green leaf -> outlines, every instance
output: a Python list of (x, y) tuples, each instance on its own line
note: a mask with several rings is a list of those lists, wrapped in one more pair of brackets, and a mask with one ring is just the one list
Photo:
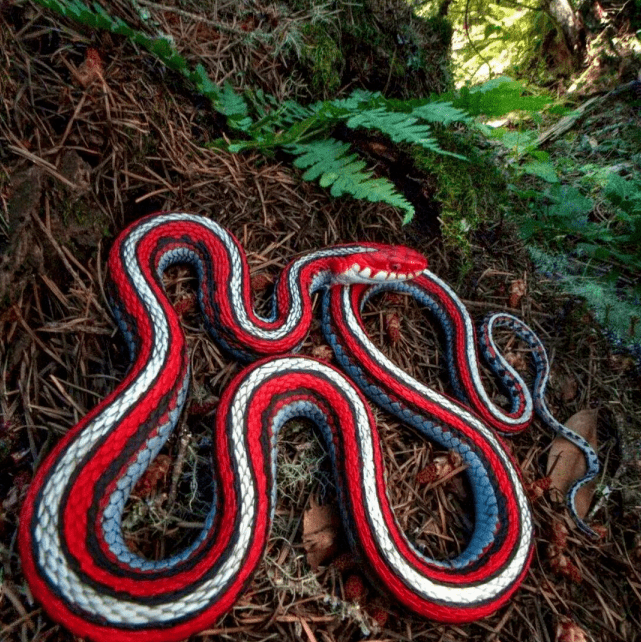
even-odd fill
[(455, 106), (465, 109), (472, 115), (483, 115), (491, 117), (498, 117), (513, 111), (525, 111), (529, 112), (538, 111), (553, 103), (553, 99), (545, 95), (537, 96), (528, 94), (523, 84), (506, 77), (500, 77), (489, 80), (482, 85), (470, 88), (465, 91), (461, 90), (459, 97), (453, 101)]
[(165, 59), (170, 57), (174, 53), (170, 42), (165, 38), (158, 38), (153, 40), (150, 48), (150, 51), (156, 55), (164, 61)]
[(530, 155), (534, 158), (539, 161), (545, 162), (549, 161), (551, 155), (547, 152), (539, 150), (531, 150)]
[(246, 117), (248, 113), (247, 105), (243, 97), (235, 91), (229, 83), (225, 83), (220, 100), (220, 104), (216, 106), (219, 111), (227, 116), (242, 117)]
[(538, 136), (536, 132), (530, 131), (514, 131), (501, 127), (497, 127), (490, 131), (490, 136), (500, 141), (502, 145), (511, 150), (518, 155), (531, 152), (535, 146)]
[(431, 102), (413, 109), (411, 113), (413, 116), (417, 116), (426, 121), (448, 125), (454, 122), (461, 122), (466, 123), (471, 121), (469, 114), (456, 106), (455, 108), (451, 102)]
[(197, 89), (206, 97), (213, 101), (218, 100), (220, 96), (220, 90), (211, 80), (206, 70), (203, 65), (199, 63), (189, 75), (189, 79), (193, 82)]
[(552, 163), (539, 161), (531, 161), (521, 166), (521, 170), (528, 174), (536, 176), (550, 183), (558, 183), (559, 179), (555, 168)]
[(371, 173), (365, 171), (365, 163), (354, 154), (349, 154), (350, 145), (331, 138), (324, 140), (318, 140), (303, 144), (290, 145), (286, 148), (295, 155), (294, 166), (305, 170), (303, 178), (310, 181), (317, 180), (322, 187), (330, 187), (330, 193), (336, 197), (346, 194), (374, 202), (384, 202), (401, 209), (405, 212), (405, 221), (411, 220), (415, 209), (396, 189), (392, 182), (383, 178), (372, 178)]
[(591, 199), (584, 196), (579, 190), (572, 186), (560, 185), (555, 185), (545, 194), (553, 201), (552, 205), (548, 207), (547, 212), (550, 215), (568, 219), (575, 219), (588, 214), (592, 209), (594, 205)]
[(439, 154), (447, 155), (466, 160), (464, 156), (452, 153), (441, 149), (434, 137), (430, 135), (431, 131), (429, 126), (418, 122), (417, 118), (409, 114), (387, 111), (384, 107), (370, 110), (365, 110), (353, 115), (346, 120), (346, 125), (351, 128), (361, 127), (378, 130), (386, 135), (394, 142), (415, 144)]

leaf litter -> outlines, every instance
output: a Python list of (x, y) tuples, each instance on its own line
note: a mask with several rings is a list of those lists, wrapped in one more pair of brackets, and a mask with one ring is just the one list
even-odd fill
[[(552, 442), (549, 449), (546, 473), (551, 481), (550, 490), (556, 494), (557, 501), (563, 501), (568, 491), (574, 482), (580, 479), (585, 475), (587, 468), (584, 453), (575, 445), (559, 434)], [(598, 451), (597, 434), (598, 409), (584, 409), (571, 416), (565, 423), (566, 427), (586, 439), (595, 451)], [(588, 514), (598, 479), (593, 479), (578, 490), (575, 497), (575, 505), (578, 515), (583, 518)]]

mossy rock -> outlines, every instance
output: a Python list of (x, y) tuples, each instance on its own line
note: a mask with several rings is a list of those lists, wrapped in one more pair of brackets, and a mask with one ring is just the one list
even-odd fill
[(321, 98), (326, 98), (336, 93), (340, 87), (345, 61), (338, 45), (323, 26), (316, 24), (310, 24), (303, 27), (304, 44), (301, 54), (301, 60), (309, 75), (310, 88), (314, 96)]
[(443, 240), (448, 248), (457, 252), (464, 265), (470, 258), (473, 234), (487, 222), (496, 218), (496, 213), (507, 207), (508, 199), (507, 182), (490, 149), (485, 149), (486, 143), (478, 133), (473, 131), (457, 132), (434, 128), (439, 144), (443, 149), (466, 157), (466, 161), (450, 156), (438, 155), (420, 148), (413, 148), (412, 156), (417, 168), (433, 178), (434, 195), (441, 207), (440, 217)]
[[(451, 88), (450, 56), (452, 28), (446, 17), (439, 15), (427, 18), (416, 15), (405, 0), (365, 0), (358, 4), (345, 5), (337, 12), (304, 26), (301, 31), (303, 45), (299, 53), (298, 63), (306, 79), (311, 99), (324, 99), (337, 94), (343, 88), (361, 87), (373, 91), (383, 91), (388, 97), (413, 98), (443, 92)], [(287, 0), (292, 11), (312, 10), (320, 4), (315, 0)]]

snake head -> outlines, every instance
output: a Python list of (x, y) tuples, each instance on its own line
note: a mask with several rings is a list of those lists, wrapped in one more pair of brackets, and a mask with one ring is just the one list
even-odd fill
[(340, 257), (334, 257), (332, 268), (334, 282), (342, 284), (378, 284), (386, 282), (404, 281), (419, 276), (428, 266), (427, 259), (420, 253), (405, 246), (377, 244), (360, 244), (354, 247), (355, 253)]

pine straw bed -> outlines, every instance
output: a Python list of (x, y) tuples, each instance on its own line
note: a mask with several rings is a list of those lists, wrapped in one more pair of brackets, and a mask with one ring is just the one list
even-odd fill
[[(339, 532), (335, 560), (312, 572), (302, 547), (303, 513), (318, 499), (331, 506), (334, 494), (320, 441), (303, 422), (289, 427), (281, 441), (279, 459), (279, 502), (267, 553), (249, 589), (226, 617), (198, 638), (244, 640), (358, 640), (367, 632), (370, 640), (554, 640), (558, 625), (573, 619), (595, 640), (635, 640), (640, 637), (641, 555), (639, 500), (639, 387), (625, 359), (614, 356), (581, 307), (530, 272), (526, 255), (507, 226), (494, 222), (474, 239), (473, 269), (463, 278), (437, 239), (427, 238), (419, 223), (401, 228), (398, 213), (381, 206), (334, 199), (300, 179), (286, 164), (258, 156), (228, 156), (202, 146), (220, 134), (210, 111), (148, 57), (104, 34), (87, 34), (32, 7), (1, 7), (0, 24), (2, 117), (0, 127), (3, 207), (6, 220), (1, 271), (4, 299), (0, 318), (1, 398), (0, 538), (3, 569), (0, 615), (2, 641), (73, 640), (32, 602), (20, 569), (15, 536), (19, 508), (34, 468), (59, 437), (114, 387), (127, 369), (127, 354), (103, 294), (104, 261), (114, 235), (127, 223), (150, 211), (177, 209), (210, 215), (233, 232), (245, 246), (257, 289), (257, 305), (264, 304), (272, 281), (289, 259), (324, 245), (355, 240), (408, 243), (426, 253), (435, 272), (451, 282), (476, 317), (508, 306), (510, 284), (523, 278), (528, 289), (515, 311), (540, 333), (554, 365), (549, 405), (561, 421), (583, 408), (600, 408), (600, 452), (610, 493), (599, 500), (595, 521), (605, 525), (606, 536), (594, 544), (576, 532), (562, 505), (545, 494), (533, 503), (537, 530), (537, 550), (530, 574), (507, 608), (480, 622), (461, 626), (443, 626), (410, 615), (377, 593), (345, 550)], [(208, 338), (193, 304), (194, 275), (184, 268), (171, 268), (166, 279), (168, 295), (181, 310), (192, 356), (193, 380), (186, 411), (153, 471), (129, 501), (124, 526), (130, 546), (144, 555), (163, 558), (187, 544), (202, 522), (210, 495), (209, 429), (219, 393), (238, 369)], [(378, 411), (390, 495), (399, 521), (408, 534), (439, 556), (457, 551), (469, 526), (468, 489), (461, 470), (421, 485), (420, 472), (445, 456)], [(428, 317), (405, 297), (385, 297), (366, 310), (370, 332), (385, 352), (411, 374), (440, 390), (451, 392), (439, 358), (442, 347)], [(242, 37), (235, 25), (227, 34), (216, 30), (216, 48), (202, 58), (218, 81), (226, 64), (252, 67), (268, 58), (262, 52), (240, 47)], [(510, 442), (527, 484), (543, 476), (550, 436), (539, 424)], [(81, 86), (78, 76), (88, 44), (100, 49), (105, 61), (105, 82)], [(554, 522), (566, 523), (570, 533), (564, 552), (577, 572), (561, 574), (550, 555)], [(183, 15), (172, 13), (176, 38), (201, 38), (195, 23)], [(272, 90), (287, 81), (277, 63), (267, 62), (259, 73)], [(301, 351), (321, 355), (324, 343), (317, 322)], [(401, 322), (398, 341), (390, 336), (389, 322)]]

